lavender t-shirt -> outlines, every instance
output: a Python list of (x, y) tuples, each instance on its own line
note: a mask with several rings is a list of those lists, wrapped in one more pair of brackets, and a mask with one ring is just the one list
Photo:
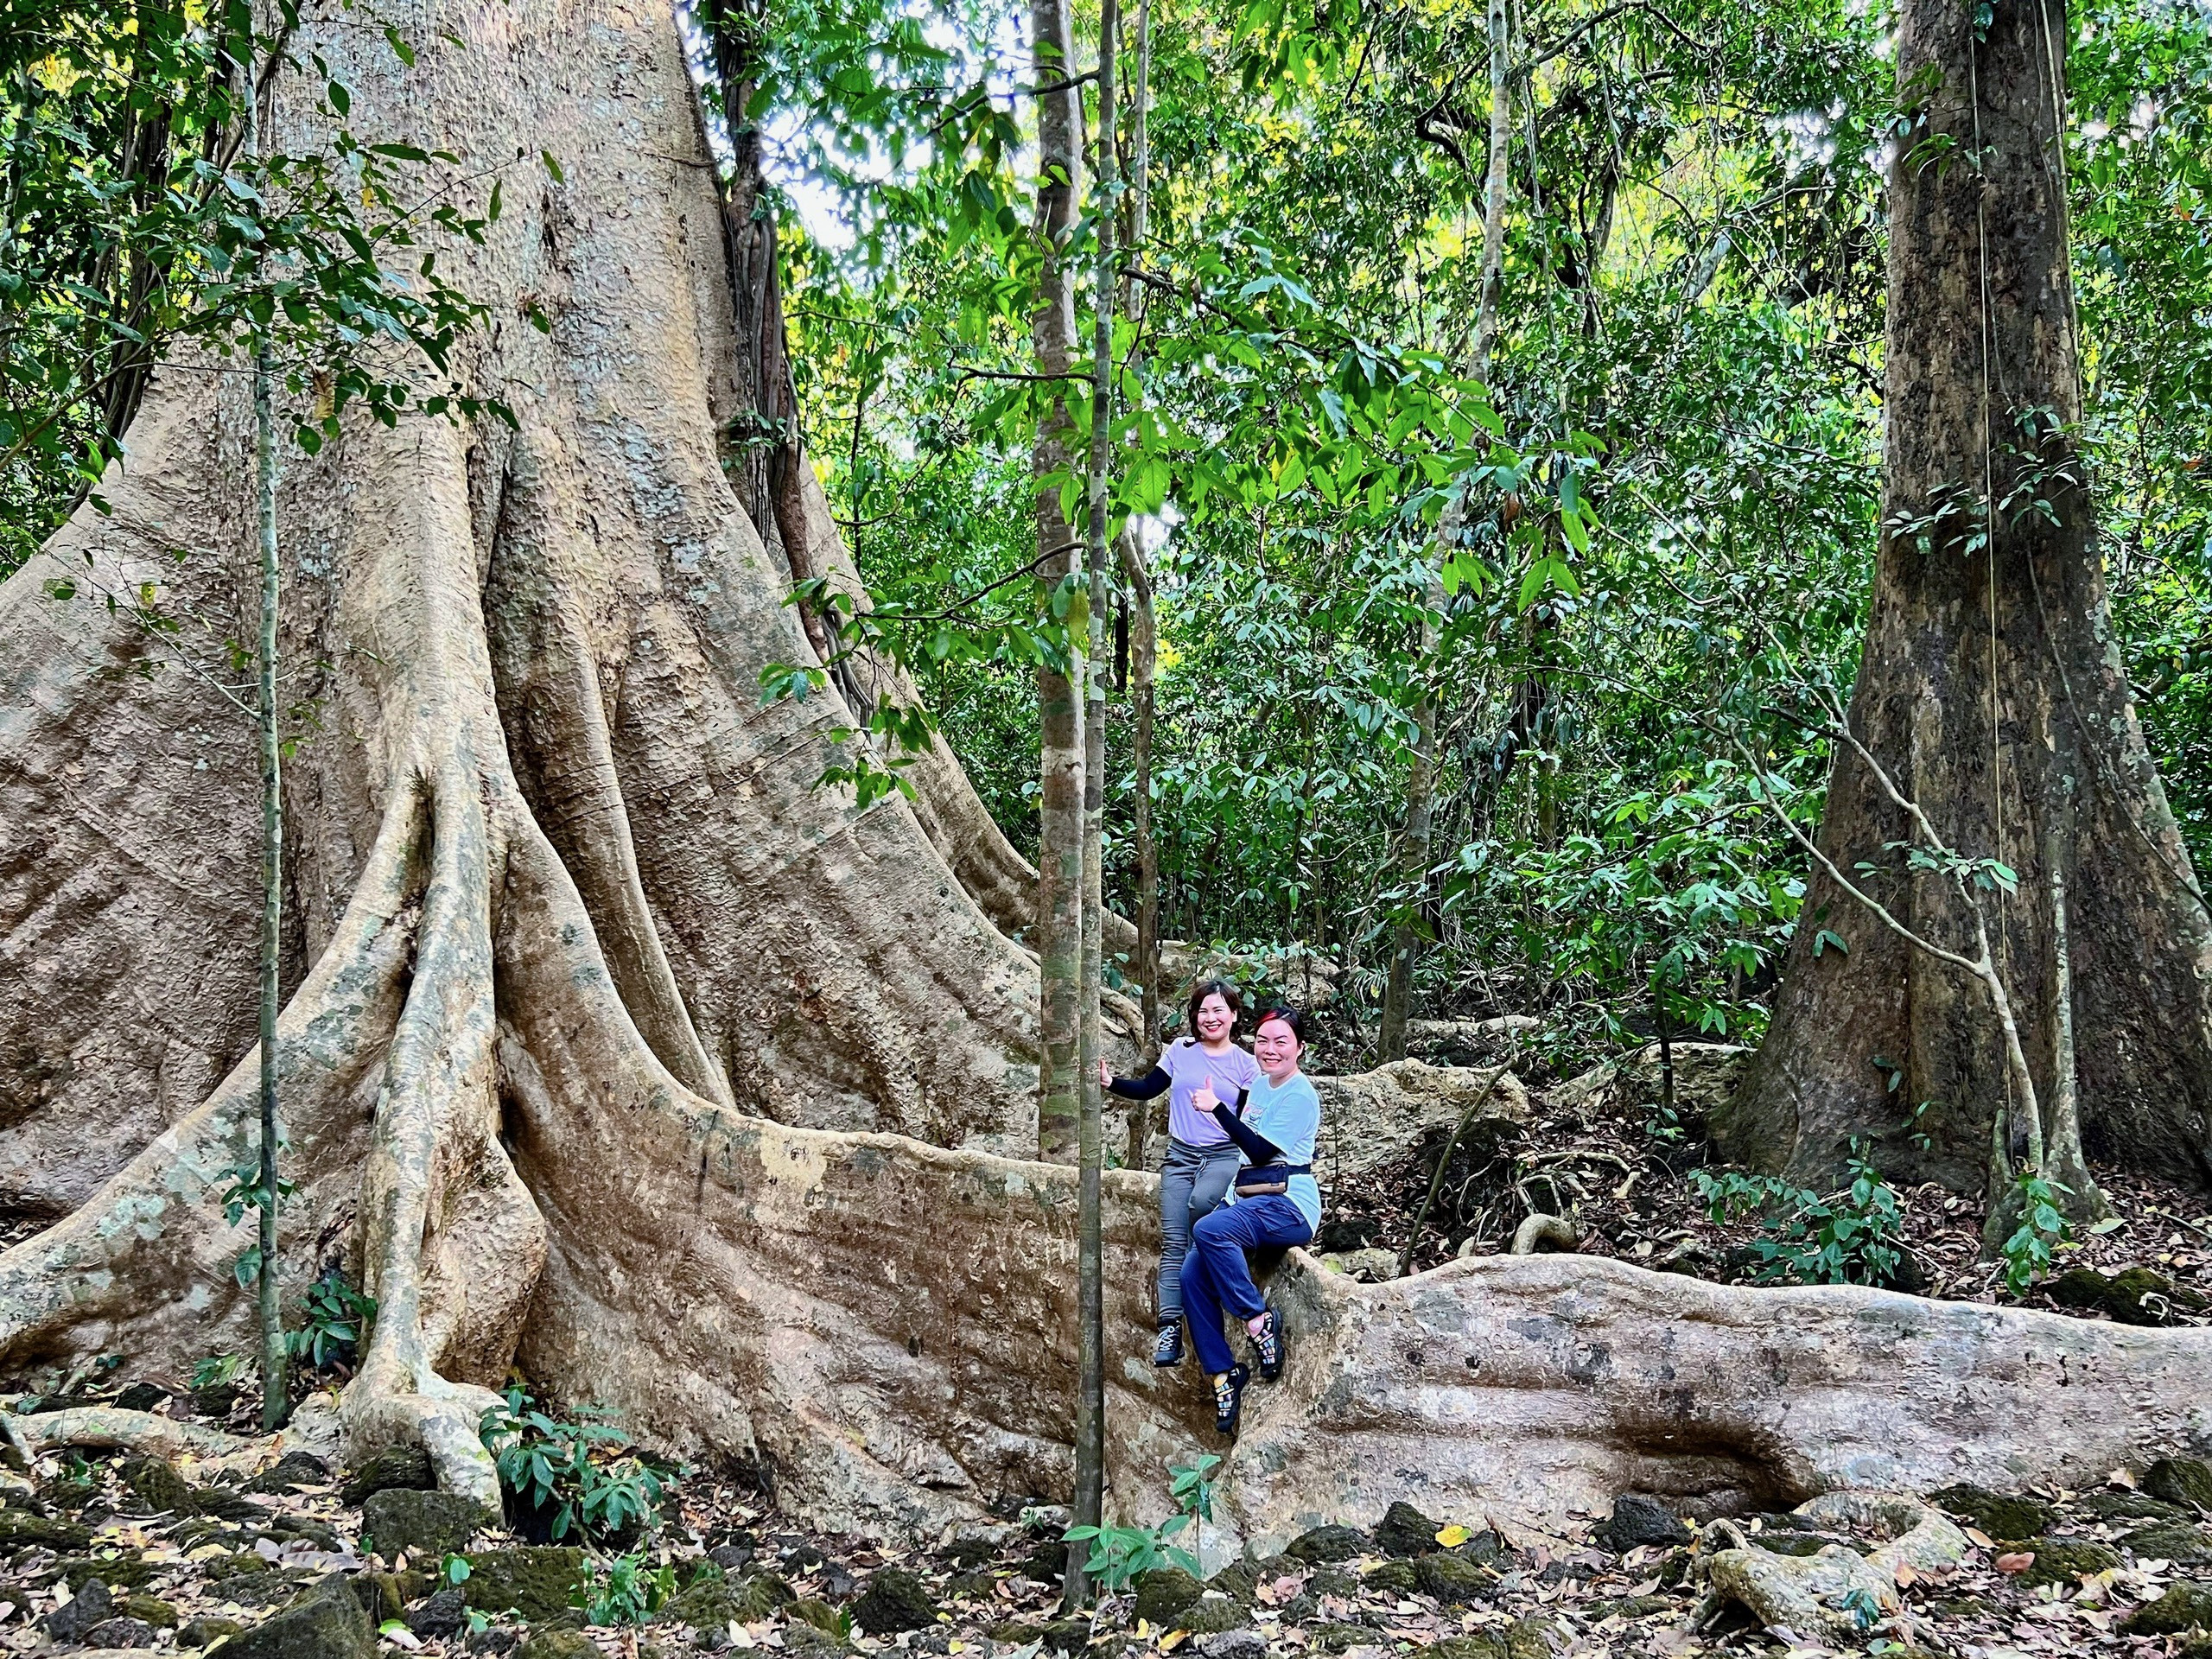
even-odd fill
[(1170, 1077), (1169, 1132), (1173, 1138), (1193, 1147), (1214, 1147), (1230, 1139), (1210, 1113), (1200, 1113), (1191, 1102), (1199, 1086), (1210, 1084), (1216, 1096), (1234, 1109), (1239, 1093), (1256, 1084), (1262, 1074), (1251, 1053), (1232, 1043), (1222, 1054), (1209, 1053), (1198, 1041), (1187, 1037), (1176, 1040), (1162, 1055), (1159, 1063)]

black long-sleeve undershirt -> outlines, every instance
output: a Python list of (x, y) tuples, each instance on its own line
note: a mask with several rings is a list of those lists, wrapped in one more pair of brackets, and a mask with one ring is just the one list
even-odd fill
[[(1284, 1162), (1285, 1154), (1282, 1149), (1251, 1128), (1225, 1104), (1217, 1104), (1212, 1115), (1255, 1167)], [(1245, 1091), (1240, 1095), (1239, 1107), (1243, 1103)]]
[(1108, 1091), (1120, 1097), (1143, 1100), (1153, 1099), (1171, 1087), (1172, 1077), (1163, 1066), (1156, 1065), (1141, 1078), (1112, 1078), (1106, 1085)]

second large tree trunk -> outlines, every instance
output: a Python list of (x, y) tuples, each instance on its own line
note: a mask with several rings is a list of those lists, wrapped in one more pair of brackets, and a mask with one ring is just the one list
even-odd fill
[[(2082, 1120), (2091, 1153), (2200, 1183), (2212, 1169), (2212, 930), (2141, 733), (2115, 649), (2093, 510), (2075, 435), (2081, 413), (2079, 348), (2069, 271), (2063, 153), (2066, 19), (2056, 0), (1999, 0), (1983, 39), (1960, 0), (1911, 0), (1902, 13), (1897, 74), (1917, 118), (1891, 166), (1885, 514), (1865, 652), (1849, 712), (1850, 728), (1955, 849), (2018, 871), (2018, 894), (1987, 899), (1998, 967), (2008, 986), (2039, 1097), (2058, 1096), (2053, 1057), (2061, 1042), (2050, 849), (2062, 860)], [(1976, 1189), (1989, 1162), (1991, 1124), (2008, 1090), (1999, 1028), (1981, 986), (1905, 944), (1827, 880), (1815, 877), (1786, 967), (1770, 1031), (1742, 1091), (1715, 1127), (1732, 1155), (1808, 1176), (1835, 1167), (1855, 1135), (1876, 1141), (1884, 1169)], [(1840, 744), (1818, 842), (1841, 871), (1876, 862), (1871, 890), (1926, 937), (1972, 955), (1971, 917), (1940, 877), (1895, 874), (1909, 825), (1860, 759)], [(1847, 944), (1815, 949), (1824, 931)]]

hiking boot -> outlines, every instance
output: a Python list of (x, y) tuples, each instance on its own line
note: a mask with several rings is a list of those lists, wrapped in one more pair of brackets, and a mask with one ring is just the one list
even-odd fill
[(1274, 1310), (1271, 1306), (1263, 1308), (1258, 1330), (1249, 1332), (1259, 1358), (1261, 1378), (1271, 1383), (1280, 1378), (1283, 1366), (1283, 1348), (1280, 1320)]
[(1249, 1369), (1241, 1363), (1214, 1382), (1217, 1431), (1232, 1440), (1236, 1434), (1240, 1419), (1242, 1395), (1250, 1378)]
[(1182, 1323), (1179, 1322), (1160, 1325), (1152, 1362), (1156, 1367), (1166, 1368), (1178, 1366), (1185, 1355)]

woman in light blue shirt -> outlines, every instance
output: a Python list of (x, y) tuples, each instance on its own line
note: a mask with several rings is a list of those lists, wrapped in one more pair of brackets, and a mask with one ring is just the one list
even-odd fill
[(1320, 1195), (1311, 1166), (1320, 1119), (1318, 1094), (1299, 1069), (1304, 1046), (1302, 1014), (1278, 1007), (1263, 1014), (1255, 1031), (1254, 1052), (1262, 1077), (1249, 1093), (1242, 1119), (1205, 1090), (1197, 1091), (1193, 1104), (1212, 1114), (1247, 1160), (1236, 1175), (1233, 1201), (1197, 1222), (1181, 1271), (1182, 1304), (1192, 1344), (1214, 1390), (1218, 1431), (1234, 1436), (1249, 1373), (1234, 1357), (1222, 1332), (1224, 1309), (1243, 1319), (1259, 1357), (1262, 1378), (1274, 1382), (1282, 1370), (1282, 1335), (1278, 1317), (1256, 1290), (1247, 1257), (1248, 1249), (1306, 1244), (1313, 1237), (1321, 1216)]

